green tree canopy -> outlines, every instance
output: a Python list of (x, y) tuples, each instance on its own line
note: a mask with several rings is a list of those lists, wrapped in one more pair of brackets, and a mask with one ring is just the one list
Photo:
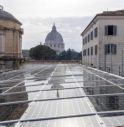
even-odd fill
[(68, 49), (67, 51), (64, 51), (58, 55), (57, 59), (60, 60), (81, 60), (81, 52), (79, 53), (72, 49)]
[(50, 48), (44, 45), (38, 45), (38, 46), (31, 48), (29, 52), (30, 52), (30, 56), (32, 59), (41, 60), (52, 60), (56, 59), (56, 52)]

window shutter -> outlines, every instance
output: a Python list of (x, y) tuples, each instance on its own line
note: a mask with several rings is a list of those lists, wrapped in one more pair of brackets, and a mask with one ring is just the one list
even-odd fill
[(98, 28), (96, 28), (96, 38), (98, 35)]
[(89, 55), (89, 47), (88, 49), (88, 57)]
[(110, 44), (111, 48), (111, 52), (109, 53), (114, 54), (114, 48), (115, 48), (114, 44)]
[(113, 26), (113, 35), (117, 35), (117, 26)]
[(105, 26), (105, 36), (108, 35), (108, 26)]
[(94, 37), (97, 37), (97, 26), (94, 30)]
[(97, 45), (95, 45), (95, 55), (97, 55)]
[(93, 55), (93, 47), (91, 47), (91, 55)]
[(114, 45), (114, 54), (118, 53), (117, 52), (117, 47), (115, 43)]

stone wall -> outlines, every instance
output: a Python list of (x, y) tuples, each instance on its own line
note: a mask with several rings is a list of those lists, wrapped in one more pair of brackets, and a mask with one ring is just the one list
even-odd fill
[(0, 36), (0, 37), (2, 41), (1, 44), (2, 42), (2, 49), (0, 49), (1, 50), (0, 52), (0, 56), (9, 56), (14, 57), (21, 58), (22, 54), (22, 38), (23, 30), (21, 29), (21, 25), (17, 23), (10, 21), (8, 21), (0, 20), (0, 31), (4, 33)]

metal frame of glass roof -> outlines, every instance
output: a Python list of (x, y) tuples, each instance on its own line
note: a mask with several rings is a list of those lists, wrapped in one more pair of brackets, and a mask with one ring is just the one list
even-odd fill
[[(124, 109), (113, 110), (97, 111), (90, 100), (91, 99), (99, 97), (99, 98), (113, 96), (122, 96), (123, 98), (124, 94), (123, 91), (117, 91), (106, 93), (99, 93), (99, 89), (113, 87), (122, 90), (124, 89), (123, 85), (124, 81), (124, 78), (116, 75), (105, 72), (92, 68), (80, 65), (74, 64), (66, 65), (58, 64), (57, 67), (54, 63), (54, 65), (40, 65), (33, 68), (27, 68), (23, 70), (15, 71), (2, 74), (0, 76), (1, 81), (0, 82), (0, 89), (2, 92), (0, 93), (0, 97), (4, 97), (9, 96), (9, 97), (14, 96), (21, 94), (21, 95), (25, 93), (35, 93), (33, 98), (29, 100), (7, 101), (0, 103), (0, 107), (7, 106), (19, 105), (24, 104), (28, 104), (29, 106), (20, 119), (13, 119), (1, 121), (0, 124), (1, 125), (16, 123), (23, 123), (28, 124), (27, 122), (45, 121), (62, 119), (75, 118), (79, 118), (89, 117), (89, 119), (92, 115), (98, 123), (98, 127), (107, 127), (108, 123), (105, 121), (105, 117), (107, 120), (112, 118), (115, 117), (115, 114), (120, 116), (120, 114), (122, 118), (124, 114)], [(50, 116), (45, 117), (41, 115), (42, 116), (36, 117), (28, 117), (27, 113), (31, 114), (30, 113), (32, 109), (35, 115), (35, 104), (39, 104), (37, 106), (45, 102), (47, 106), (48, 104), (46, 103), (52, 104), (49, 111), (51, 112), (51, 108), (55, 108), (62, 100), (64, 104), (64, 100), (68, 100), (66, 102), (69, 107), (69, 105), (73, 107), (71, 109), (73, 113), (72, 114), (70, 110), (70, 113), (66, 115), (59, 114), (61, 115), (56, 116), (51, 114)], [(89, 111), (85, 113), (82, 112), (83, 110), (78, 113), (75, 114), (76, 109), (77, 108), (72, 106), (73, 105), (72, 100), (76, 103), (76, 101), (74, 101), (80, 99), (83, 101), (80, 103), (87, 103), (87, 107), (81, 107), (85, 109), (88, 108)], [(87, 95), (86, 90), (90, 88), (93, 88), (93, 90), (97, 90), (97, 93), (92, 94), (88, 94)], [(52, 93), (53, 91), (55, 95), (55, 91), (60, 91), (58, 92), (62, 94), (62, 96), (58, 95), (55, 97), (51, 97)], [(55, 85), (59, 85), (64, 88), (60, 88), (56, 87), (53, 89), (51, 89), (51, 86), (55, 84)], [(33, 88), (34, 86), (39, 88), (35, 90), (27, 90), (28, 87)], [(45, 95), (46, 98), (39, 98), (42, 94), (40, 93), (47, 92)], [(4, 76), (9, 74), (13, 74), (7, 79), (6, 77), (4, 80)], [(47, 99), (47, 96), (46, 96), (48, 92), (51, 93)], [(68, 94), (63, 96), (64, 92), (66, 94), (66, 91), (71, 91), (69, 92), (67, 92)], [(52, 106), (55, 101), (56, 106)], [(11, 84), (14, 83), (13, 87), (9, 84)], [(64, 108), (57, 107), (61, 110)], [(74, 97), (70, 95), (74, 93)], [(19, 92), (18, 89), (23, 89)], [(82, 79), (83, 77), (83, 81), (80, 80), (78, 79)], [(24, 76), (22, 79), (22, 75)], [(77, 104), (74, 106), (78, 106)], [(107, 117), (105, 116), (103, 115), (107, 115)], [(24, 87), (25, 89), (22, 88)], [(116, 126), (119, 124), (115, 125)], [(94, 126), (96, 125), (91, 125)]]

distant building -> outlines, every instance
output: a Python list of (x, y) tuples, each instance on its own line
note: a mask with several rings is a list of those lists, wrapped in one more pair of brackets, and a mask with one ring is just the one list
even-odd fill
[(95, 67), (109, 72), (117, 74), (122, 75), (124, 74), (124, 10), (121, 10), (117, 11), (106, 11), (102, 13), (96, 15), (93, 19), (81, 34), (83, 42), (82, 43), (82, 62), (87, 65)]
[(44, 45), (45, 45), (56, 51), (57, 55), (58, 54), (64, 51), (65, 50), (65, 46), (64, 43), (63, 38), (59, 32), (57, 32), (56, 27), (57, 26), (53, 25), (52, 30), (46, 37)]
[[(22, 24), (11, 14), (8, 12), (4, 11), (2, 6), (0, 6), (0, 60), (2, 59), (3, 60), (7, 59), (7, 61), (11, 59), (11, 61), (14, 59), (21, 59), (22, 55), (22, 39), (23, 29), (21, 27)], [(0, 62), (0, 66), (1, 64), (5, 64), (8, 62), (3, 61), (1, 62)], [(9, 62), (8, 66), (10, 64)]]
[(29, 50), (22, 50), (22, 52), (23, 58), (28, 59), (30, 59), (30, 55)]

